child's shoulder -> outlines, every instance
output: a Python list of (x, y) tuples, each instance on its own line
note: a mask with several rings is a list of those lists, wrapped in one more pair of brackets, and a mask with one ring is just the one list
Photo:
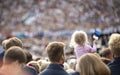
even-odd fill
[(91, 45), (87, 44), (83, 47), (91, 47)]

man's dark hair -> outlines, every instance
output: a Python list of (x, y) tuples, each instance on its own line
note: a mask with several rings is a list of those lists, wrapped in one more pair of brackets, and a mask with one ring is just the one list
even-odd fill
[(46, 49), (48, 56), (51, 62), (59, 62), (61, 57), (62, 57), (63, 54), (64, 56), (64, 43), (60, 42), (51, 42), (53, 43), (49, 43)]
[(17, 61), (19, 62), (17, 63), (25, 63), (26, 61), (26, 56), (23, 49), (19, 47), (15, 46), (14, 46), (10, 48), (5, 52), (4, 59), (5, 63), (11, 63)]

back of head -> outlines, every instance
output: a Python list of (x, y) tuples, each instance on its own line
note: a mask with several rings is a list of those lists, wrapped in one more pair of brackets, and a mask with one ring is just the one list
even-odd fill
[(100, 57), (97, 56), (93, 54), (87, 53), (88, 54), (84, 54), (83, 57), (82, 55), (79, 61), (79, 66), (81, 75), (110, 75), (110, 71), (108, 67), (106, 67), (108, 66), (104, 64), (100, 58)]
[(109, 46), (112, 52), (115, 57), (120, 57), (120, 34), (115, 33), (111, 35), (110, 38), (109, 42)]
[(101, 55), (101, 56), (106, 58), (111, 59), (112, 55), (112, 53), (110, 49), (108, 48), (104, 48), (103, 50), (102, 48)]
[(15, 37), (8, 39), (6, 43), (5, 44), (5, 50), (6, 50), (13, 46), (17, 46), (22, 48), (23, 47), (22, 42), (21, 40)]
[(2, 42), (3, 49), (7, 48), (6, 47), (6, 44), (8, 40), (7, 39)]
[(26, 62), (26, 56), (24, 52), (24, 50), (22, 50), (22, 48), (16, 46), (12, 46), (14, 47), (9, 48), (5, 53), (3, 60), (3, 63), (7, 64), (11, 64), (10, 63), (18, 61), (18, 63), (22, 64)]
[(88, 38), (86, 32), (82, 31), (76, 31), (72, 34), (71, 39), (70, 46), (74, 46), (73, 47), (77, 45), (83, 45), (87, 43), (88, 43)]
[(64, 56), (64, 43), (60, 42), (51, 42), (53, 43), (49, 43), (46, 49), (48, 56), (51, 62), (59, 62), (62, 56), (63, 54)]

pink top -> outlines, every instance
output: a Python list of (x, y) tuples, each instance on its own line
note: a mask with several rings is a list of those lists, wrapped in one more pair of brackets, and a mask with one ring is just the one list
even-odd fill
[(76, 46), (74, 49), (74, 50), (77, 60), (77, 62), (80, 57), (81, 56), (86, 53), (95, 53), (96, 51), (96, 45), (92, 45), (94, 46), (92, 48), (90, 45), (87, 45), (83, 46)]

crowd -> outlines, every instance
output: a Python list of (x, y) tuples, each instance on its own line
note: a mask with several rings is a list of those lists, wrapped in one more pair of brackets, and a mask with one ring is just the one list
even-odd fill
[[(0, 0), (0, 75), (8, 75), (6, 74), (15, 75), (119, 75), (119, 61), (120, 56), (119, 52), (120, 48), (119, 49), (120, 41), (120, 14), (119, 16), (120, 10), (120, 1), (118, 0), (62, 0)], [(79, 31), (83, 29), (85, 31)]]
[[(46, 0), (22, 0), (18, 1), (14, 0), (0, 0), (0, 42), (4, 41), (3, 40), (12, 36), (14, 36), (22, 39), (25, 47), (28, 48), (36, 53), (42, 54), (39, 52), (37, 52), (40, 47), (41, 51), (43, 51), (43, 50), (48, 43), (54, 40), (63, 41), (67, 44), (69, 44), (69, 41), (70, 37), (75, 30), (83, 30), (87, 32), (87, 35), (88, 33), (90, 38), (92, 34), (94, 29), (97, 29), (101, 31), (101, 33), (105, 34), (107, 36), (112, 33), (115, 32), (120, 32), (120, 28), (119, 23), (120, 22), (119, 17), (119, 0), (108, 0), (104, 1), (92, 0), (73, 0), (75, 1), (69, 0), (50, 0), (52, 1)], [(1, 46), (0, 48), (1, 50)]]
[[(118, 33), (114, 33), (110, 35), (110, 38), (108, 42), (108, 46), (107, 47), (102, 49), (100, 53), (97, 53), (97, 47), (98, 41), (96, 40), (93, 41), (93, 46), (90, 45), (88, 41), (88, 35), (83, 31), (76, 31), (72, 34), (70, 42), (70, 47), (74, 53), (70, 53), (69, 56), (69, 58), (66, 58), (65, 49), (66, 49), (66, 45), (64, 42), (56, 41), (52, 41), (47, 44), (44, 50), (45, 50), (46, 55), (44, 56), (39, 56), (39, 58), (33, 58), (33, 56), (24, 46), (23, 41), (16, 37), (12, 37), (8, 39), (6, 39), (2, 42), (2, 46), (4, 50), (0, 53), (0, 75), (8, 75), (6, 74), (15, 75), (56, 75), (118, 75), (120, 74), (119, 69), (120, 69), (119, 65), (120, 55), (119, 49), (120, 51), (120, 34)], [(13, 67), (14, 65), (14, 69)]]
[[(14, 0), (6, 0), (8, 1), (1, 0), (0, 3), (0, 9), (1, 7), (0, 16), (0, 26), (2, 27), (0, 30), (5, 30), (11, 33), (14, 28), (14, 31), (35, 31), (33, 32), (41, 31), (42, 28), (43, 32), (45, 30), (51, 31), (62, 30), (67, 30), (82, 29), (91, 30), (89, 29), (97, 27), (103, 30), (106, 27), (113, 26), (118, 26), (120, 21), (119, 16), (120, 18), (119, 11), (120, 13), (119, 4), (120, 4), (119, 0), (105, 0), (107, 1), (100, 0), (102, 1), (94, 0), (73, 0), (75, 1), (69, 0), (50, 0), (52, 1), (46, 0), (22, 0), (18, 1)], [(24, 29), (23, 27), (24, 25)], [(114, 27), (116, 28), (118, 27)]]

